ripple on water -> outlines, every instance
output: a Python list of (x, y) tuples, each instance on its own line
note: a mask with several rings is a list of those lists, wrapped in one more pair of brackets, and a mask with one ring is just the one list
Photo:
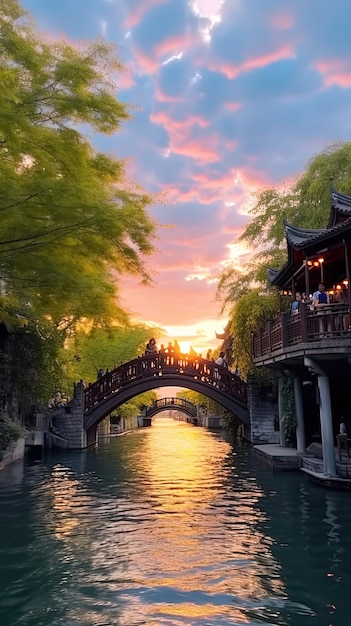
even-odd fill
[(257, 467), (245, 445), (236, 450), (219, 435), (160, 417), (153, 427), (84, 453), (48, 457), (44, 463), (28, 468), (23, 476), (7, 482), (2, 475), (0, 483), (0, 607), (0, 626), (53, 626), (77, 624), (89, 626), (217, 626), (266, 624), (288, 626), (346, 626), (343, 604), (351, 581), (346, 557), (350, 547), (349, 533), (343, 532), (343, 519), (349, 520), (351, 506), (337, 495), (330, 497), (310, 486), (305, 477), (274, 475)]

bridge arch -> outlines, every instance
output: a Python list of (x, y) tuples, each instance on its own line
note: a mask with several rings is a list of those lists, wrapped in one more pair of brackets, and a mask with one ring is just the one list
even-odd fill
[(110, 372), (88, 387), (85, 392), (85, 413), (84, 424), (86, 431), (96, 427), (98, 423), (124, 403), (146, 391), (171, 386), (175, 386), (192, 390), (210, 398), (234, 414), (245, 423), (249, 424), (249, 414), (247, 406), (246, 385), (239, 377), (233, 374), (227, 369), (205, 359), (190, 360), (190, 357), (175, 358), (173, 355), (160, 354), (144, 356), (124, 364)]
[(187, 400), (181, 398), (173, 397), (164, 397), (156, 400), (151, 406), (146, 409), (146, 417), (152, 418), (160, 412), (174, 410), (182, 412), (191, 417), (196, 418), (197, 416), (197, 406), (193, 403)]

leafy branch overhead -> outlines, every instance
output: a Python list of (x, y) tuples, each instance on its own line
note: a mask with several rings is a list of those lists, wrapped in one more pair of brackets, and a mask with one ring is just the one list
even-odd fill
[(0, 0), (0, 106), (2, 114), (0, 121), (0, 278), (3, 285), (0, 306), (3, 318), (21, 312), (30, 318), (48, 316), (59, 322), (63, 317), (103, 319), (120, 317), (121, 312), (118, 306), (118, 277), (125, 272), (137, 275), (147, 282), (150, 278), (143, 258), (152, 252), (156, 226), (146, 211), (153, 198), (138, 186), (127, 181), (124, 162), (113, 155), (98, 152), (86, 138), (87, 133), (114, 134), (130, 117), (130, 109), (115, 97), (118, 74), (124, 69), (113, 47), (102, 40), (75, 48), (64, 42), (48, 42), (37, 30), (16, 0)]

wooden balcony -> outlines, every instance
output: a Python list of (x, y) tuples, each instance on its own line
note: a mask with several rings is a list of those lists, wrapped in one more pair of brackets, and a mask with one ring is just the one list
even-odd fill
[(304, 356), (318, 352), (328, 352), (335, 355), (342, 353), (345, 357), (345, 353), (351, 353), (350, 310), (349, 306), (340, 304), (320, 305), (314, 308), (301, 303), (299, 312), (293, 316), (288, 313), (281, 313), (279, 318), (267, 321), (265, 325), (253, 334), (252, 348), (253, 360), (256, 365), (266, 365), (273, 361), (282, 360), (295, 357), (299, 355)]

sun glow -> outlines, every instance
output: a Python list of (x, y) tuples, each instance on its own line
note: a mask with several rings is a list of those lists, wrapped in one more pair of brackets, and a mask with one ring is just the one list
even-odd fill
[(181, 352), (184, 354), (189, 354), (190, 349), (191, 345), (190, 342), (188, 342), (182, 341), (180, 345), (181, 349)]

